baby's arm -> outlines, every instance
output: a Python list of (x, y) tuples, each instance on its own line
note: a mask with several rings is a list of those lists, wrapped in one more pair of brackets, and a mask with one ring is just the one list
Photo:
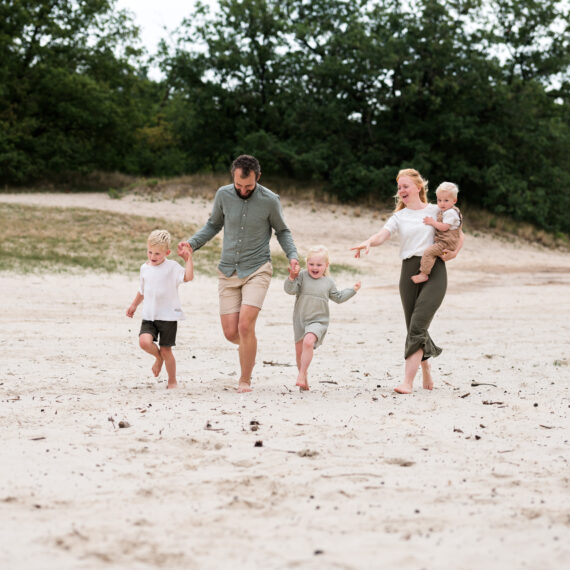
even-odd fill
[(135, 298), (129, 308), (128, 308), (126, 312), (126, 316), (132, 318), (137, 308), (142, 301), (143, 301), (144, 297), (140, 292), (137, 292), (137, 294)]
[(426, 216), (423, 220), (424, 224), (433, 226), (436, 230), (445, 232), (449, 230), (451, 226), (451, 224), (444, 223), (442, 222), (438, 222), (434, 219), (432, 217)]
[(179, 255), (185, 260), (185, 264), (184, 283), (192, 280), (194, 276), (193, 260), (192, 249), (188, 243), (188, 248), (183, 248), (179, 249)]

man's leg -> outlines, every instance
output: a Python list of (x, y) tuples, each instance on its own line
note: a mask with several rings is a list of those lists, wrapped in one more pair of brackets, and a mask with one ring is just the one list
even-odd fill
[(257, 347), (257, 339), (255, 333), (255, 327), (260, 308), (248, 305), (242, 305), (239, 313), (234, 313), (226, 315), (221, 315), (221, 321), (224, 334), (229, 341), (239, 345), (239, 354), (241, 373), (238, 385), (238, 392), (247, 392), (251, 391), (251, 377), (255, 362)]

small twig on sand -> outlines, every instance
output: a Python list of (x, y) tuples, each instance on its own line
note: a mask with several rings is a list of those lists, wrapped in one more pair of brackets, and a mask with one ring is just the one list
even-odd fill
[(471, 386), (474, 387), (486, 385), (489, 386), (497, 387), (497, 385), (492, 383), (489, 383), (472, 381)]
[(294, 365), (287, 363), (281, 363), (272, 361), (268, 361), (264, 360), (263, 363), (265, 365), (273, 366), (277, 366), (290, 367)]

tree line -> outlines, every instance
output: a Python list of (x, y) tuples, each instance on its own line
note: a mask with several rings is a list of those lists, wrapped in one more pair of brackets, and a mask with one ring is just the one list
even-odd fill
[[(15, 185), (53, 178), (69, 172), (114, 171), (147, 176), (169, 176), (208, 171), (224, 171), (237, 153), (255, 154), (266, 173), (317, 182), (343, 201), (371, 198), (384, 201), (394, 193), (394, 176), (399, 168), (414, 167), (436, 183), (447, 179), (459, 184), (461, 200), (554, 231), (570, 231), (570, 115), (569, 111), (570, 15), (568, 0), (220, 0), (215, 11), (198, 3), (174, 35), (150, 56), (141, 46), (137, 29), (128, 13), (117, 9), (115, 0), (0, 0), (0, 183)], [(162, 70), (160, 80), (148, 77), (151, 62)]]

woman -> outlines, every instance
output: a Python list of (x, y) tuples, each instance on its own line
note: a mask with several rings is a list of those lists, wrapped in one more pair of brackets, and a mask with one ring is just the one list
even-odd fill
[(403, 383), (394, 389), (401, 394), (412, 393), (414, 378), (421, 363), (424, 389), (433, 390), (429, 358), (438, 356), (442, 350), (434, 344), (428, 332), (428, 328), (445, 295), (447, 284), (447, 275), (444, 260), (453, 259), (462, 247), (464, 236), (462, 232), (457, 250), (444, 252), (434, 265), (429, 280), (417, 285), (411, 280), (412, 276), (418, 273), (422, 254), (434, 241), (434, 228), (424, 223), (424, 217), (437, 218), (438, 206), (427, 202), (427, 181), (422, 178), (419, 172), (413, 169), (400, 170), (397, 177), (398, 191), (395, 197), (397, 201), (395, 211), (381, 230), (359, 245), (352, 248), (355, 252), (355, 257), (359, 258), (363, 249), (367, 255), (371, 247), (380, 245), (398, 232), (400, 236), (400, 256), (402, 264), (399, 287), (407, 328), (407, 335), (405, 347), (405, 374)]

